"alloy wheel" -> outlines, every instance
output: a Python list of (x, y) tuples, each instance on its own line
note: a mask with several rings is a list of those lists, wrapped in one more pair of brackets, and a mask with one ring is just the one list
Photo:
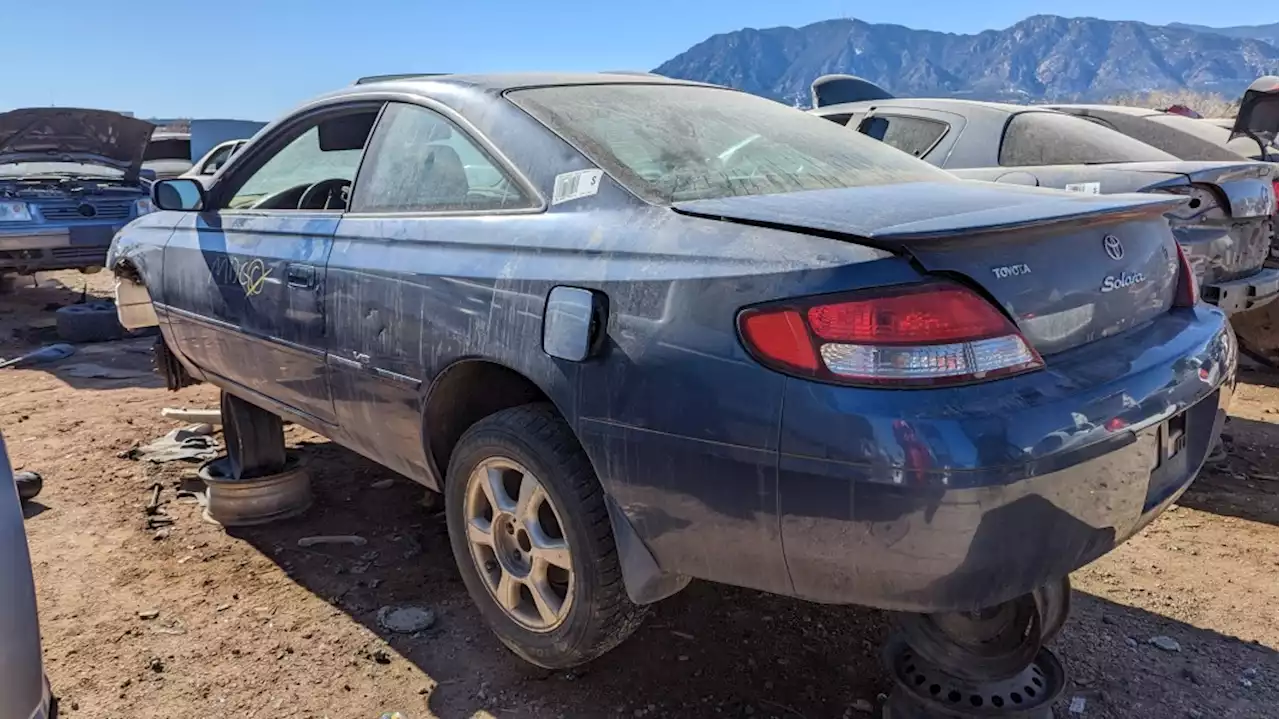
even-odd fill
[(465, 515), (467, 543), (479, 574), (493, 598), (511, 620), (534, 632), (550, 632), (562, 624), (571, 608), (574, 595), (574, 576), (571, 553), (558, 512), (547, 492), (535, 476), (519, 463), (505, 457), (492, 457), (479, 463), (468, 477), (465, 504)]

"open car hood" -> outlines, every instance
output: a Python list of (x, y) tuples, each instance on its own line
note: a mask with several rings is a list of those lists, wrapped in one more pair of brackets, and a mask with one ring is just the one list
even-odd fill
[(122, 170), (128, 179), (135, 179), (138, 175), (145, 149), (155, 126), (145, 121), (109, 111), (71, 108), (26, 108), (0, 113), (0, 164), (23, 162), (72, 162), (101, 165)]
[(1275, 142), (1277, 136), (1278, 110), (1277, 102), (1280, 79), (1275, 76), (1265, 76), (1255, 81), (1245, 92), (1232, 129), (1231, 138), (1253, 134), (1269, 144)]

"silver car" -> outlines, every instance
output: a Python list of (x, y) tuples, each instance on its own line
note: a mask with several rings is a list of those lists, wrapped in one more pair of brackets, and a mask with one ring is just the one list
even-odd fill
[(34, 585), (25, 533), (23, 511), (3, 440), (0, 436), (0, 719), (49, 719), (56, 715), (56, 705), (43, 670), (41, 646)]

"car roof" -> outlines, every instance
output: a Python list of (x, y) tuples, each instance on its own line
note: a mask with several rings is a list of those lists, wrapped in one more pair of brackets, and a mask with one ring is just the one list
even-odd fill
[(878, 100), (870, 100), (822, 106), (810, 111), (821, 114), (837, 114), (841, 112), (863, 111), (871, 107), (907, 107), (955, 112), (959, 114), (974, 110), (1005, 113), (1019, 113), (1033, 111), (1057, 112), (1048, 107), (951, 98), (920, 98), (901, 97)]
[(1098, 104), (1070, 104), (1052, 103), (1046, 106), (1052, 108), (1068, 108), (1100, 113), (1111, 113), (1142, 117), (1159, 116), (1168, 114), (1159, 110), (1139, 107)]
[(635, 71), (617, 71), (598, 73), (565, 73), (541, 72), (474, 74), (409, 74), (373, 76), (359, 79), (354, 87), (368, 89), (378, 86), (394, 86), (398, 89), (417, 87), (421, 89), (440, 84), (463, 86), (495, 93), (502, 93), (510, 90), (533, 87), (608, 84), (649, 84), (684, 85), (714, 87), (705, 83), (674, 79), (659, 75)]

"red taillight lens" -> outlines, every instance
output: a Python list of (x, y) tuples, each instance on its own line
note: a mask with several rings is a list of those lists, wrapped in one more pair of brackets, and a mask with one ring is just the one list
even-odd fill
[(982, 298), (959, 286), (927, 285), (888, 295), (814, 306), (808, 309), (807, 318), (814, 332), (820, 339), (872, 344), (934, 344), (983, 338), (1004, 334), (1010, 327), (1009, 321)]
[(1194, 271), (1181, 245), (1176, 245), (1179, 265), (1179, 275), (1177, 288), (1174, 301), (1174, 306), (1181, 307), (1192, 307), (1199, 301), (1199, 291), (1198, 282)]
[(792, 374), (848, 384), (910, 386), (969, 383), (1041, 368), (1044, 362), (1016, 328), (997, 308), (975, 293), (959, 285), (941, 282), (891, 288), (836, 297), (821, 297), (744, 310), (739, 317), (739, 330), (748, 349), (765, 364)]

